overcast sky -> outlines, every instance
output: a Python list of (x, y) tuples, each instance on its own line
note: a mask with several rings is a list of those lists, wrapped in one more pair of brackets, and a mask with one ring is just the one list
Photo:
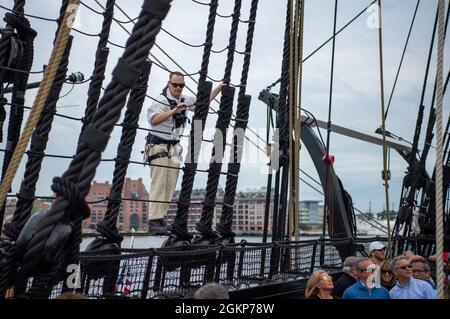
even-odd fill
[[(333, 123), (366, 133), (372, 134), (381, 123), (378, 47), (378, 29), (368, 27), (371, 13), (366, 12), (337, 37), (335, 63), (333, 101), (331, 117)], [(266, 106), (257, 99), (259, 92), (280, 77), (285, 19), (286, 0), (259, 0), (247, 92), (252, 96), (249, 125), (261, 138), (249, 131), (247, 137), (264, 148), (266, 117)], [(437, 4), (437, 0), (426, 0), (421, 2), (386, 124), (387, 130), (412, 142), (425, 71), (425, 67)], [(381, 178), (382, 162), (382, 147), (332, 134), (330, 142), (330, 153), (336, 157), (334, 168), (359, 209), (368, 210), (370, 200), (374, 211), (382, 210), (384, 203), (384, 190)], [(384, 0), (383, 5), (383, 39), (386, 104), (389, 97), (417, 0)], [(319, 119), (326, 121), (328, 114), (331, 50), (331, 42), (304, 64), (302, 105)], [(175, 0), (163, 25), (164, 29), (187, 42), (198, 45), (204, 42), (209, 7), (200, 5), (188, 0)], [(306, 56), (331, 36), (333, 27), (334, 0), (307, 0), (305, 7), (304, 56)], [(80, 123), (57, 117), (54, 121), (47, 150), (48, 154), (74, 155), (77, 138), (81, 127)], [(157, 44), (189, 73), (199, 72), (203, 49), (188, 47), (161, 31), (157, 37)], [(98, 37), (89, 37), (72, 31), (74, 41), (70, 57), (69, 72), (81, 71), (88, 78), (92, 72)], [(263, 153), (246, 142), (246, 158), (258, 158), (243, 163), (238, 186), (239, 190), (267, 185), (266, 159)], [(33, 70), (40, 70), (49, 60), (56, 23), (30, 18), (31, 24), (39, 32), (35, 42), (35, 56)], [(60, 113), (77, 117), (83, 117), (87, 94), (88, 84), (76, 85), (72, 92), (59, 100), (59, 106), (72, 106), (58, 109)], [(45, 158), (37, 189), (37, 195), (49, 195), (51, 178), (62, 174), (68, 168), (69, 160)], [(397, 209), (406, 163), (396, 152), (391, 152), (390, 201)], [(55, 0), (26, 1), (25, 13), (57, 19), (61, 1)], [(337, 25), (339, 29), (372, 1), (366, 0), (339, 0)], [(102, 18), (81, 5), (77, 25), (81, 31), (95, 34), (101, 30)], [(214, 50), (224, 49), (228, 43), (231, 19), (217, 17), (213, 45)], [(160, 93), (168, 78), (166, 71), (154, 65), (150, 77), (148, 95), (155, 97)], [(218, 80), (223, 77), (226, 57), (225, 53), (211, 55), (209, 75)], [(128, 177), (135, 178), (142, 177), (146, 186), (150, 187), (149, 168), (131, 164), (128, 169)], [(133, 18), (138, 15), (142, 0), (117, 0), (117, 4)], [(426, 96), (424, 124), (427, 120), (436, 69), (436, 57), (434, 54)], [(95, 181), (112, 180), (113, 162), (102, 162), (96, 172)], [(110, 74), (123, 50), (111, 45), (104, 88), (110, 80)], [(114, 158), (121, 131), (116, 127), (102, 158)], [(110, 41), (124, 46), (128, 35), (115, 22), (112, 27)], [(313, 177), (318, 178), (307, 151), (302, 149), (300, 166)], [(140, 160), (146, 133), (139, 130), (132, 156), (132, 160)], [(240, 81), (243, 56), (236, 55), (231, 82), (236, 84)], [(301, 199), (323, 199), (321, 195), (302, 183), (300, 190)], [(180, 70), (156, 46), (151, 53), (172, 70)], [(247, 24), (240, 23), (237, 44), (237, 51), (244, 51)], [(218, 13), (225, 15), (232, 13), (234, 0), (219, 0)], [(212, 139), (216, 116), (209, 115), (205, 139)], [(25, 157), (13, 185), (13, 193), (17, 193), (24, 171)], [(152, 100), (147, 98), (139, 123), (143, 127), (147, 127), (146, 110), (151, 104)], [(248, 18), (251, 0), (243, 0), (241, 16), (244, 21)], [(206, 173), (198, 173), (194, 187), (202, 188), (206, 186)], [(427, 167), (430, 171), (434, 166), (435, 152), (431, 149)], [(33, 105), (35, 90), (26, 94), (26, 105)], [(444, 73), (446, 75), (450, 63), (447, 40)], [(84, 0), (86, 4), (98, 10), (102, 10), (94, 0)], [(448, 118), (448, 93), (444, 101), (444, 120)], [(211, 147), (204, 143), (205, 160), (210, 155)], [(12, 8), (14, 0), (2, 0), (2, 5)], [(115, 15), (118, 20), (128, 20), (116, 8)], [(42, 74), (30, 76), (30, 82), (40, 81)], [(186, 83), (195, 91), (197, 85), (187, 77)], [(71, 85), (64, 85), (62, 96), (71, 89)], [(220, 186), (225, 187), (225, 178), (221, 177)], [(132, 27), (132, 23), (123, 24), (129, 31)], [(211, 103), (214, 109), (218, 109), (218, 103)], [(421, 136), (422, 149), (425, 126)], [(199, 168), (206, 168), (208, 164), (202, 163)], [(3, 128), (6, 135), (7, 122)], [(1, 16), (6, 12), (0, 8)], [(107, 0), (99, 0), (103, 5)], [(278, 86), (272, 90), (278, 92)]]

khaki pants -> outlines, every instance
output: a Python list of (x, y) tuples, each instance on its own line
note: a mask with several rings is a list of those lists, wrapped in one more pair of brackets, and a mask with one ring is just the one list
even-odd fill
[[(174, 167), (174, 169), (164, 167), (150, 166), (151, 185), (150, 192), (150, 200), (170, 202), (173, 198), (173, 196), (176, 186), (179, 173), (181, 150), (181, 144), (177, 144), (170, 147), (170, 157), (162, 157), (152, 160), (150, 164), (162, 165), (167, 166)], [(150, 202), (149, 207), (149, 220), (164, 218), (168, 210), (170, 204), (166, 203)], [(151, 147), (150, 154), (153, 155), (162, 151), (168, 151), (166, 144), (158, 144)]]

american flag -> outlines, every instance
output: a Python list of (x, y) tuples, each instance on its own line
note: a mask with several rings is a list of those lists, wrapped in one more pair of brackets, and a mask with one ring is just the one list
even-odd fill
[(128, 265), (125, 264), (122, 268), (119, 276), (116, 283), (115, 292), (118, 293), (128, 295), (130, 294), (131, 286), (132, 282), (131, 280), (130, 271)]

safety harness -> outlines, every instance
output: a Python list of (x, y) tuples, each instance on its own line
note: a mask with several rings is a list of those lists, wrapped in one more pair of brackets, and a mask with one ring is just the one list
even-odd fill
[[(149, 132), (146, 138), (146, 143), (144, 153), (144, 161), (147, 165), (153, 160), (159, 158), (166, 157), (171, 158), (170, 148), (180, 142), (177, 140), (166, 140), (157, 136), (153, 135)], [(185, 123), (187, 119), (186, 110), (183, 110), (182, 112), (172, 115), (173, 120), (174, 124), (174, 129), (182, 127)], [(167, 151), (161, 151), (150, 156), (151, 146), (159, 144), (167, 144)], [(161, 94), (166, 98), (169, 103), (171, 110), (175, 108), (178, 104), (176, 100), (170, 99), (167, 95), (167, 91), (168, 87), (166, 86), (163, 90)], [(179, 101), (184, 102), (184, 97)]]

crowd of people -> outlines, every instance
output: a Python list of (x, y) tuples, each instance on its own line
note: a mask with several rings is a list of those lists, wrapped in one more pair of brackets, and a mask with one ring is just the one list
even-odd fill
[[(346, 258), (343, 264), (343, 274), (334, 282), (332, 277), (325, 270), (316, 270), (308, 280), (305, 293), (305, 298), (316, 299), (411, 299), (437, 299), (437, 288), (434, 278), (434, 273), (431, 266), (436, 262), (436, 256), (430, 256), (428, 259), (409, 251), (390, 260), (386, 260), (386, 248), (383, 243), (376, 241), (369, 244), (369, 257), (361, 257), (351, 256)], [(444, 261), (446, 278), (445, 283), (446, 298), (450, 298), (448, 279), (449, 275), (449, 253), (445, 253), (442, 257)]]

